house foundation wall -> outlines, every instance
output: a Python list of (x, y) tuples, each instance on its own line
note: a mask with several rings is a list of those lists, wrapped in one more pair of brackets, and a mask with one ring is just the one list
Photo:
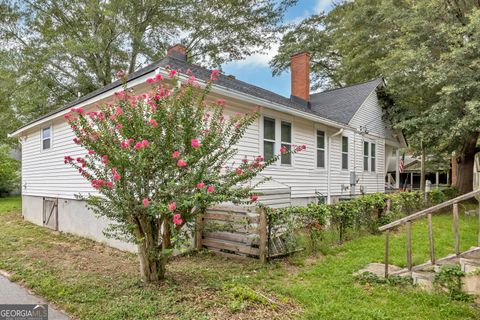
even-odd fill
[[(100, 242), (112, 247), (125, 251), (137, 253), (137, 249), (135, 245), (127, 242), (106, 237), (102, 232), (112, 223), (106, 217), (97, 217), (92, 211), (87, 208), (85, 201), (79, 200), (66, 199), (58, 198), (58, 231), (69, 233)], [(43, 226), (43, 197), (36, 196), (22, 195), (22, 214), (24, 219), (38, 225)]]

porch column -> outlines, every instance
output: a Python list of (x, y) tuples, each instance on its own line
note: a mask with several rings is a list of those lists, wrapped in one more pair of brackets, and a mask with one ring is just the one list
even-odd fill
[(436, 175), (436, 187), (438, 190), (439, 186), (439, 173), (437, 170)]
[(411, 183), (411, 192), (413, 189), (413, 185), (414, 179), (413, 174), (414, 176), (414, 172), (412, 171), (410, 175)]
[(399, 149), (396, 149), (395, 154), (396, 152), (396, 164), (395, 181), (395, 188), (399, 189), (400, 187), (400, 173), (399, 169), (400, 159), (400, 154)]

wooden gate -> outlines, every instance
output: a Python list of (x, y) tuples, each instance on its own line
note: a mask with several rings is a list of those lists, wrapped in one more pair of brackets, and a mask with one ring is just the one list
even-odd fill
[(48, 198), (44, 197), (43, 200), (43, 225), (54, 230), (58, 230), (58, 199), (54, 198)]

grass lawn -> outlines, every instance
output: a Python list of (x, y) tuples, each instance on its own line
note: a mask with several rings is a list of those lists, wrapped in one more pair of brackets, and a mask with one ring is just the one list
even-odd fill
[[(480, 311), (473, 304), (452, 301), (444, 294), (432, 294), (414, 288), (383, 285), (359, 285), (351, 274), (371, 262), (382, 262), (385, 239), (381, 236), (366, 236), (325, 251), (323, 255), (311, 256), (301, 255), (263, 266), (254, 261), (228, 259), (205, 253), (176, 258), (168, 265), (167, 280), (162, 285), (144, 285), (138, 280), (136, 259), (133, 255), (109, 248), (88, 240), (51, 231), (23, 221), (20, 215), (20, 198), (0, 199), (0, 268), (10, 273), (13, 280), (21, 283), (74, 316), (83, 319), (298, 319), (480, 319)], [(453, 235), (450, 214), (434, 217), (436, 249), (438, 258), (453, 252)], [(414, 263), (428, 261), (427, 221), (413, 224), (413, 241)], [(462, 250), (476, 244), (478, 218), (462, 214), (460, 228)], [(391, 262), (397, 265), (405, 266), (405, 237), (403, 231), (391, 236)]]

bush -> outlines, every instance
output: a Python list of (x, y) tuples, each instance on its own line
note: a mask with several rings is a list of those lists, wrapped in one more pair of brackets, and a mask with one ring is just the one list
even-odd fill
[(18, 187), (19, 181), (19, 173), (18, 175), (19, 164), (17, 160), (13, 159), (10, 155), (10, 150), (8, 146), (0, 146), (0, 196), (4, 195), (8, 195), (11, 191)]

